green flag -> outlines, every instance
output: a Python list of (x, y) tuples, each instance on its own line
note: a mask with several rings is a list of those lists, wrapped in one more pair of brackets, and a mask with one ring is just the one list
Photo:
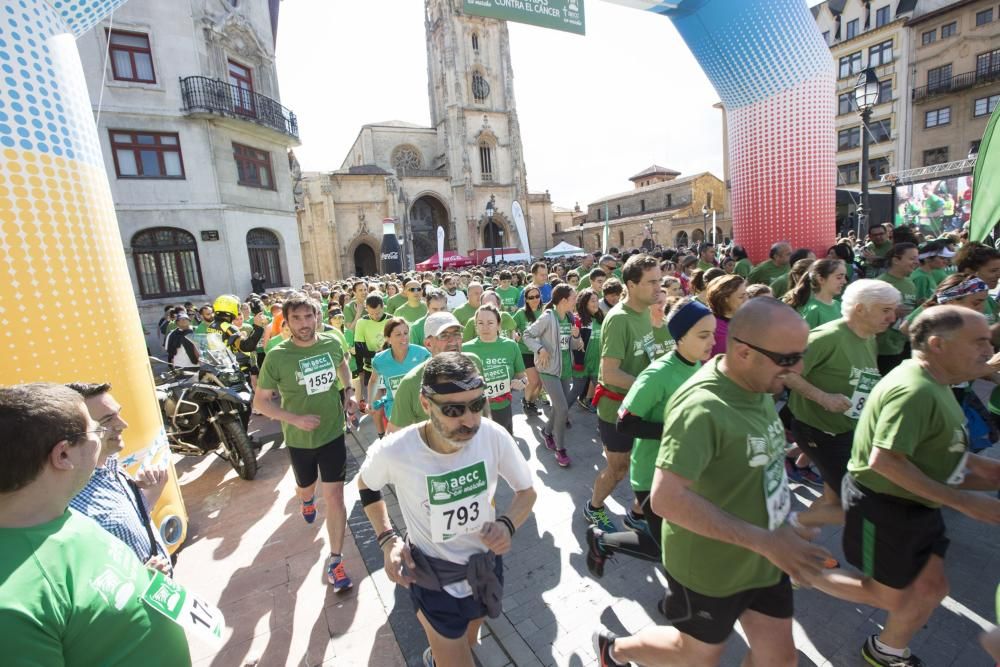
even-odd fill
[(604, 225), (602, 239), (602, 254), (607, 254), (608, 250), (610, 233), (609, 224), (609, 206), (607, 202), (605, 206)]
[(994, 147), (991, 142), (1000, 118), (1000, 105), (992, 113), (981, 141), (974, 171), (973, 188), (969, 241), (982, 242), (1000, 221), (1000, 135), (997, 139), (998, 145)]

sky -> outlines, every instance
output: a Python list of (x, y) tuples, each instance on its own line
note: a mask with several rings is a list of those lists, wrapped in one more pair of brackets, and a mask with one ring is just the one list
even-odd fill
[[(586, 0), (586, 37), (517, 23), (509, 23), (515, 93), (530, 192), (550, 191), (554, 204), (572, 208), (633, 187), (627, 179), (654, 163), (688, 175), (708, 171), (723, 178), (721, 111), (713, 108), (718, 96), (667, 18), (595, 0)], [(396, 119), (429, 126), (425, 37), (422, 0), (285, 0), (281, 5), (276, 57), (282, 103), (297, 114), (302, 145), (294, 151), (304, 171), (330, 171), (339, 168), (363, 124)]]

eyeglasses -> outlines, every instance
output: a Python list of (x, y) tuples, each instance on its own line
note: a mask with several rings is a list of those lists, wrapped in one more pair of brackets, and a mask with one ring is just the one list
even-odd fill
[(69, 438), (74, 439), (78, 439), (79, 437), (88, 435), (95, 434), (101, 439), (105, 437), (110, 430), (110, 427), (100, 426), (96, 430), (81, 432), (69, 435)]
[(462, 339), (462, 331), (446, 331), (438, 334), (436, 338), (443, 340)]
[(759, 347), (734, 336), (734, 340), (747, 346), (759, 353), (767, 357), (778, 366), (787, 368), (794, 366), (802, 360), (806, 352), (785, 354), (775, 352)]
[(537, 295), (527, 296), (524, 298), (527, 300), (540, 300), (540, 295), (536, 294)]
[(458, 418), (464, 416), (467, 410), (473, 413), (480, 413), (484, 408), (488, 398), (484, 395), (465, 403), (440, 403), (428, 397), (428, 400), (440, 409), (443, 415), (450, 418)]

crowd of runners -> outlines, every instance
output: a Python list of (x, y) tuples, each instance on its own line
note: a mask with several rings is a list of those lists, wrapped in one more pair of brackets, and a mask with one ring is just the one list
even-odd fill
[[(865, 243), (845, 237), (822, 256), (778, 241), (756, 266), (739, 245), (619, 252), (513, 267), (405, 274), (320, 282), (289, 290), (166, 308), (158, 329), (170, 364), (196, 365), (199, 352), (190, 340), (199, 330), (220, 332), (254, 381), (254, 411), (281, 423), (304, 522), (314, 523), (322, 510), (329, 540), (328, 581), (338, 593), (354, 586), (341, 557), (346, 528), (345, 483), (356, 483), (392, 581), (407, 588), (428, 640), (425, 665), (470, 665), (481, 622), (502, 612), (503, 559), (531, 514), (538, 484), (513, 438), (515, 413), (526, 416), (537, 446), (564, 468), (595, 438), (607, 462), (594, 478), (590, 497), (577, 499), (589, 528), (579, 538), (590, 574), (600, 579), (607, 567), (630, 567), (625, 556), (662, 564), (668, 587), (658, 608), (662, 624), (624, 638), (594, 626), (600, 665), (712, 665), (720, 661), (725, 641), (739, 622), (751, 648), (744, 665), (795, 665), (793, 588), (805, 586), (889, 612), (884, 628), (858, 648), (869, 665), (909, 667), (925, 664), (907, 647), (949, 590), (943, 564), (948, 542), (942, 506), (991, 525), (1000, 524), (1000, 463), (979, 453), (1000, 439), (992, 411), (1000, 412), (1000, 396), (982, 388), (1000, 380), (997, 284), (1000, 279), (1000, 251), (951, 235), (932, 240), (889, 226), (872, 228)], [(114, 463), (126, 423), (107, 385), (24, 385), (0, 389), (0, 430), (6, 433), (0, 477), (0, 634), (11, 639), (15, 656), (86, 655), (101, 665), (145, 654), (154, 640), (162, 664), (189, 664), (183, 635), (133, 597), (111, 606), (100, 589), (83, 591), (80, 582), (98, 575), (110, 536), (130, 547), (136, 562), (170, 574), (170, 563), (157, 537), (146, 530), (159, 479), (130, 480)], [(345, 435), (361, 414), (372, 420), (377, 434), (355, 479), (347, 481)], [(826, 525), (843, 525), (844, 564), (813, 540)], [(822, 486), (822, 497), (802, 512), (793, 511), (790, 482)], [(604, 502), (627, 478), (634, 500), (622, 517), (612, 516)], [(397, 496), (405, 525), (393, 525), (381, 493), (389, 485)], [(142, 590), (142, 567), (117, 564), (114, 575)], [(500, 477), (514, 492), (505, 508), (493, 502)], [(132, 627), (118, 643), (93, 642), (94, 635), (113, 637)], [(92, 559), (69, 558), (74, 549), (99, 554)], [(995, 634), (983, 643), (1000, 660)]]

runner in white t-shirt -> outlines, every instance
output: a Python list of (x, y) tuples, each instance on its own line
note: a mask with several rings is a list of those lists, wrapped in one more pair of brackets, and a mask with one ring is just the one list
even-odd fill
[[(392, 581), (409, 589), (419, 619), (431, 645), (424, 664), (473, 665), (472, 649), (485, 614), (499, 615), (502, 592), (502, 554), (509, 551), (514, 530), (528, 518), (536, 497), (531, 472), (511, 436), (500, 426), (480, 415), (486, 403), (483, 379), (473, 362), (459, 353), (441, 353), (427, 362), (423, 374), (420, 401), (430, 419), (389, 435), (370, 449), (357, 478), (363, 504), (383, 549), (386, 573)], [(404, 518), (407, 537), (405, 541), (394, 530), (378, 489), (393, 484)], [(506, 511), (498, 516), (493, 503), (499, 477), (516, 492)]]

